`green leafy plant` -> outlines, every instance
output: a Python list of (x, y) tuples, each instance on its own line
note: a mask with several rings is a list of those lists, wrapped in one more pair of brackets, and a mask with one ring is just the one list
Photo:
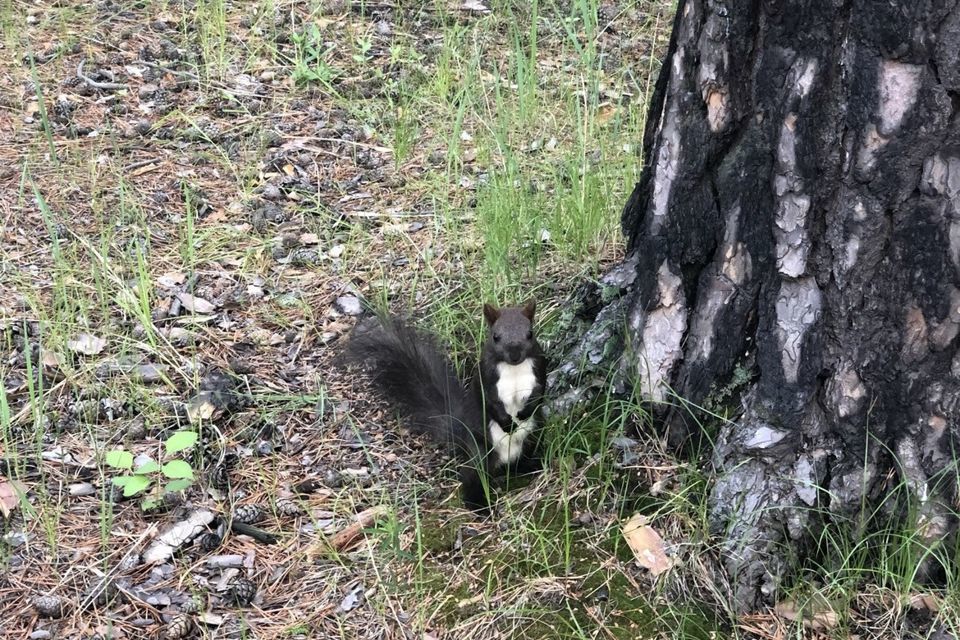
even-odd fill
[(331, 44), (325, 44), (320, 29), (313, 23), (303, 32), (290, 35), (295, 49), (294, 68), (292, 74), (295, 84), (299, 86), (318, 84), (335, 93), (332, 83), (341, 72), (330, 63), (335, 47)]
[[(194, 471), (190, 463), (182, 458), (174, 457), (161, 464), (154, 460), (149, 460), (135, 467), (132, 453), (122, 449), (108, 451), (104, 459), (109, 467), (126, 473), (113, 478), (112, 482), (123, 489), (123, 495), (129, 497), (144, 494), (141, 505), (145, 511), (159, 506), (165, 494), (174, 493), (187, 489), (194, 482)], [(169, 457), (192, 448), (198, 440), (198, 434), (193, 431), (176, 431), (165, 442), (165, 455)]]

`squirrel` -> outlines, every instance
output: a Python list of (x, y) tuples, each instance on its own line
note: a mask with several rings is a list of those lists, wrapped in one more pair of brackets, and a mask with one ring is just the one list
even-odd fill
[(442, 353), (432, 337), (415, 330), (393, 315), (381, 315), (370, 326), (358, 325), (346, 348), (347, 361), (369, 365), (370, 376), (377, 392), (397, 407), (412, 431), (427, 434), (457, 455), (460, 463), (459, 475), (464, 504), (475, 511), (486, 512), (490, 505), (486, 488), (489, 480), (510, 470), (520, 473), (532, 473), (540, 468), (538, 440), (540, 423), (539, 408), (546, 386), (546, 359), (533, 331), (535, 302), (530, 301), (522, 307), (498, 307), (484, 304), (484, 315), (489, 327), (478, 372), (466, 383), (460, 379), (450, 359)]

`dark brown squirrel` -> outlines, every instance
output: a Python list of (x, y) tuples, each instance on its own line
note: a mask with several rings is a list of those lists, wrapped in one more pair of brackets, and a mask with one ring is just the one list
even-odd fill
[(368, 365), (371, 378), (377, 391), (397, 407), (413, 430), (429, 434), (440, 443), (450, 447), (460, 460), (461, 489), (464, 503), (473, 510), (484, 511), (489, 507), (489, 480), (510, 470), (520, 473), (536, 472), (540, 466), (538, 453), (539, 409), (546, 383), (546, 360), (532, 330), (535, 304), (532, 300), (522, 307), (499, 308), (484, 304), (484, 315), (489, 325), (478, 374), (466, 385), (459, 377), (452, 363), (431, 337), (412, 328), (394, 316), (382, 315), (356, 328), (347, 347), (347, 356), (352, 361)]
[(536, 438), (539, 427), (539, 410), (546, 384), (546, 360), (533, 331), (533, 320), (535, 312), (535, 300), (530, 300), (522, 307), (507, 307), (500, 309), (488, 304), (484, 305), (484, 315), (490, 327), (488, 337), (484, 345), (480, 369), (487, 422), (488, 440), (500, 465), (514, 464), (519, 472), (533, 471), (539, 467)]

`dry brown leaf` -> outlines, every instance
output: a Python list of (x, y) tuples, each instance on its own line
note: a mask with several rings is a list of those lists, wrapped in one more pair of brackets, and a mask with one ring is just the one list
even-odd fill
[(17, 483), (5, 479), (0, 476), (0, 514), (6, 520), (19, 505), (19, 496), (24, 492), (22, 486)]
[(157, 277), (157, 283), (162, 286), (169, 288), (174, 288), (184, 283), (186, 279), (186, 275), (181, 272), (169, 272)]
[(67, 342), (67, 346), (73, 351), (85, 355), (96, 355), (102, 352), (108, 342), (105, 339), (89, 334), (84, 333), (79, 335), (74, 339)]
[(184, 308), (191, 312), (199, 314), (208, 314), (213, 312), (217, 308), (214, 304), (204, 299), (181, 291), (177, 296)]
[(814, 596), (804, 603), (802, 607), (792, 600), (785, 600), (775, 605), (774, 612), (782, 618), (792, 621), (802, 621), (804, 628), (817, 632), (829, 632), (839, 624), (839, 616), (827, 599), (821, 596)]
[(137, 177), (156, 170), (160, 168), (160, 164), (150, 164), (140, 167), (132, 172), (132, 176)]
[(598, 110), (597, 119), (600, 124), (606, 124), (613, 118), (617, 111), (616, 106), (606, 103), (599, 106)]
[(923, 594), (917, 593), (910, 596), (910, 605), (915, 609), (923, 610), (924, 609), (934, 613), (939, 612), (941, 604), (939, 597), (934, 594), (928, 593)]
[(61, 360), (58, 354), (50, 350), (43, 350), (41, 354), (41, 362), (43, 366), (52, 369), (59, 369), (61, 365)]
[(623, 525), (623, 534), (637, 561), (641, 566), (649, 570), (652, 575), (656, 576), (671, 568), (673, 564), (672, 560), (667, 556), (662, 538), (653, 528), (647, 525), (647, 518), (641, 514), (636, 514)]
[(189, 401), (187, 408), (188, 419), (192, 425), (202, 421), (207, 421), (211, 419), (216, 411), (217, 407), (212, 401), (210, 394), (206, 392), (201, 392)]

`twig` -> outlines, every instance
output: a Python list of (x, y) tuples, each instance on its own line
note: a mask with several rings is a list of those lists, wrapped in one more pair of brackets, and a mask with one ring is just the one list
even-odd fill
[(186, 77), (200, 82), (200, 77), (192, 72), (180, 70), (175, 70), (160, 64), (141, 59), (137, 59), (136, 64), (142, 64), (149, 67), (163, 71), (172, 75)]
[(249, 536), (262, 543), (267, 544), (273, 544), (277, 542), (277, 537), (273, 534), (252, 525), (235, 521), (231, 521), (231, 530), (235, 533)]
[(125, 89), (129, 86), (123, 83), (107, 82), (102, 82), (94, 80), (83, 73), (83, 67), (85, 63), (85, 60), (81, 60), (77, 68), (77, 77), (82, 80), (88, 85), (97, 89), (112, 90)]
[(287, 139), (307, 141), (326, 142), (349, 145), (373, 150), (382, 153), (389, 154), (393, 154), (393, 149), (390, 148), (357, 141), (335, 138), (311, 136), (291, 136)]
[(356, 521), (337, 533), (330, 541), (330, 546), (339, 551), (343, 551), (352, 545), (366, 528), (370, 527), (375, 521), (388, 514), (388, 509), (384, 504), (367, 509), (356, 516)]
[(123, 167), (123, 172), (129, 172), (158, 162), (159, 160), (156, 158), (149, 159), (138, 161), (128, 164)]

